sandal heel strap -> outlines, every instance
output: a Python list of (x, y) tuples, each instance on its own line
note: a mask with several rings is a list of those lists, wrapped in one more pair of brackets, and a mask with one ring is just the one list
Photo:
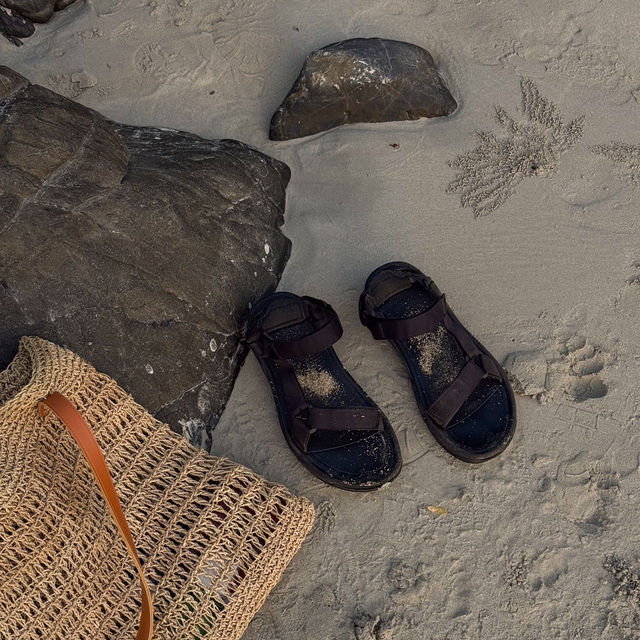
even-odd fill
[[(328, 349), (342, 337), (343, 329), (339, 319), (332, 307), (325, 302), (306, 296), (299, 299), (292, 307), (291, 325), (296, 324), (305, 320), (311, 323), (315, 330), (307, 335), (286, 340), (274, 339), (267, 328), (269, 316), (255, 327), (246, 338), (246, 342), (255, 353), (260, 356), (277, 360), (287, 360), (312, 355)], [(283, 309), (279, 309), (279, 315), (284, 316)], [(300, 307), (303, 309), (304, 315), (299, 314)], [(287, 325), (283, 322), (280, 322), (280, 328)]]
[(343, 331), (341, 324), (336, 316), (326, 324), (313, 333), (303, 337), (285, 341), (267, 339), (264, 343), (264, 355), (279, 360), (289, 359), (308, 356), (318, 353), (327, 349), (337, 342), (341, 338)]
[(378, 318), (364, 311), (362, 318), (362, 322), (370, 331), (375, 340), (384, 340), (409, 339), (431, 331), (444, 321), (447, 315), (447, 308), (445, 296), (441, 295), (436, 303), (427, 310), (417, 315), (398, 319)]

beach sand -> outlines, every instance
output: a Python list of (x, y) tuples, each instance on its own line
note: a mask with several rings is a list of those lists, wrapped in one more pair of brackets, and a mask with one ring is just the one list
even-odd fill
[[(293, 171), (284, 229), (294, 246), (280, 289), (325, 299), (337, 309), (346, 331), (336, 350), (355, 378), (384, 410), (399, 435), (405, 463), (398, 480), (371, 494), (352, 494), (325, 486), (302, 468), (284, 442), (267, 382), (250, 354), (214, 436), (212, 453), (228, 456), (312, 499), (319, 511), (315, 529), (245, 635), (247, 640), (492, 640), (554, 638), (580, 640), (640, 638), (640, 416), (638, 315), (640, 311), (640, 145), (640, 14), (633, 0), (515, 3), (508, 0), (353, 1), (197, 0), (88, 0), (59, 13), (20, 48), (0, 42), (0, 61), (27, 77), (126, 123), (184, 129), (209, 138), (236, 138), (288, 163)], [(518, 391), (518, 432), (508, 451), (494, 461), (476, 467), (454, 460), (435, 443), (419, 416), (403, 366), (389, 345), (373, 341), (358, 321), (357, 300), (369, 271), (390, 259), (411, 262), (433, 277), (462, 321), (511, 370)], [(460, 106), (452, 117), (412, 122), (348, 126), (286, 144), (268, 141), (268, 123), (311, 50), (348, 37), (379, 36), (412, 42), (429, 50)], [(491, 177), (502, 166), (499, 182)]]

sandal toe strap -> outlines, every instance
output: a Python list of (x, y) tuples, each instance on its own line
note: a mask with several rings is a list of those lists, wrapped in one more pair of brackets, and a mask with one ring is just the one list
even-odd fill
[(446, 429), (455, 415), (478, 386), (483, 379), (490, 377), (501, 379), (502, 375), (497, 363), (490, 357), (484, 354), (480, 354), (468, 360), (453, 381), (429, 407), (426, 412), (430, 419), (442, 429)]
[(359, 407), (325, 408), (305, 406), (294, 416), (293, 425), (293, 435), (299, 447), (306, 453), (311, 436), (318, 431), (362, 431), (381, 432), (384, 428), (384, 423), (380, 411), (373, 407)]

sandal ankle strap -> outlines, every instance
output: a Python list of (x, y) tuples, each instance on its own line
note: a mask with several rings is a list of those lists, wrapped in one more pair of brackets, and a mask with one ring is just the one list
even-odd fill
[[(343, 328), (335, 311), (328, 303), (308, 296), (304, 296), (278, 308), (273, 312), (268, 311), (249, 332), (246, 337), (247, 344), (259, 355), (278, 360), (285, 360), (312, 355), (328, 349), (340, 339), (343, 333)], [(303, 321), (309, 321), (314, 328), (313, 332), (305, 336), (284, 340), (274, 338), (271, 332), (276, 329), (280, 329)]]

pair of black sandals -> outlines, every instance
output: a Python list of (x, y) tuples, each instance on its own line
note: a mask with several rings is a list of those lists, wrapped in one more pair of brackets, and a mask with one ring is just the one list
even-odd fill
[[(353, 491), (373, 490), (392, 480), (399, 474), (402, 464), (398, 441), (388, 419), (345, 369), (331, 346), (342, 336), (342, 327), (336, 313), (327, 303), (310, 297), (281, 292), (266, 296), (253, 307), (247, 324), (246, 341), (257, 357), (271, 385), (283, 433), (292, 451), (311, 473), (332, 486)], [(444, 296), (430, 278), (413, 266), (403, 262), (391, 262), (376, 269), (367, 279), (359, 304), (360, 319), (376, 339), (390, 341), (405, 362), (412, 381), (414, 393), (424, 421), (435, 438), (449, 453), (466, 462), (477, 463), (491, 459), (505, 450), (513, 436), (516, 425), (515, 399), (505, 372), (496, 360), (462, 325), (448, 306)]]

